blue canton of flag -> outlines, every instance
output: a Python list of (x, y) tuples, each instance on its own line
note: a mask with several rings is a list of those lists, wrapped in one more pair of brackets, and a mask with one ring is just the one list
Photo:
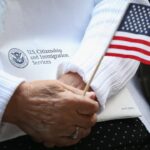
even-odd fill
[(146, 64), (150, 64), (150, 7), (145, 5), (131, 3), (128, 8), (117, 31), (116, 32), (109, 46), (109, 48), (106, 54), (108, 56), (113, 56), (118, 57), (129, 58), (134, 59)]

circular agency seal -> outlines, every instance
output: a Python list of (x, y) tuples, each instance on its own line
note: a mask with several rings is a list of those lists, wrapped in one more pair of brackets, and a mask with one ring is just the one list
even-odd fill
[(24, 68), (28, 65), (29, 61), (27, 56), (22, 50), (15, 48), (11, 48), (13, 49), (10, 49), (8, 53), (8, 57), (12, 65), (13, 65), (18, 68)]

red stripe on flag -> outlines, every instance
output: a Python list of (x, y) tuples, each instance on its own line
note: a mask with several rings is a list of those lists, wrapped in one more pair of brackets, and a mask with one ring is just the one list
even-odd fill
[(130, 42), (143, 44), (149, 46), (150, 46), (150, 42), (149, 42), (145, 40), (137, 39), (125, 37), (119, 36), (114, 36), (113, 40), (117, 40)]
[(145, 64), (146, 64), (150, 65), (150, 61), (143, 59), (141, 57), (130, 55), (123, 54), (109, 53), (109, 52), (104, 55), (109, 56), (118, 57), (125, 58), (129, 58), (137, 60)]
[[(108, 47), (111, 48), (114, 50), (117, 49), (121, 50), (134, 51), (142, 53), (146, 55), (150, 56), (150, 52), (140, 48), (127, 46), (119, 45), (112, 45), (112, 44)], [(108, 49), (108, 51), (109, 51), (109, 50)]]

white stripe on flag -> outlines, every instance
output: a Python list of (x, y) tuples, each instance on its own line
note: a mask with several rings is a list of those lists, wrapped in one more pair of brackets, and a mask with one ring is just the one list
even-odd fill
[(133, 51), (122, 50), (116, 49), (115, 50), (110, 48), (108, 49), (108, 53), (112, 54), (111, 53), (125, 55), (136, 56), (140, 58), (144, 59), (148, 61), (150, 61), (150, 56), (144, 54), (139, 52)]
[(117, 31), (115, 35), (115, 36), (119, 36), (128, 38), (139, 39), (144, 40), (150, 42), (150, 37), (145, 35), (136, 34), (125, 32)]
[[(111, 43), (111, 45), (118, 45), (127, 46), (131, 47), (131, 51), (133, 46), (134, 47), (136, 47), (142, 49), (146, 51), (150, 52), (150, 47), (143, 44), (136, 43), (124, 41), (118, 40), (113, 40)], [(109, 52), (109, 51), (108, 50), (108, 52)]]

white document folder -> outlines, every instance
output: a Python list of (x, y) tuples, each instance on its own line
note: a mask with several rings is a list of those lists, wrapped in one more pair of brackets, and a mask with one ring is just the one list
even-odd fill
[(97, 119), (98, 123), (99, 122), (111, 120), (120, 119), (130, 118), (139, 117), (141, 116), (141, 113), (138, 108), (131, 94), (130, 95), (130, 91), (126, 88), (124, 88), (124, 89), (120, 91), (117, 95), (111, 98), (107, 101), (106, 106), (104, 110), (98, 114)]

